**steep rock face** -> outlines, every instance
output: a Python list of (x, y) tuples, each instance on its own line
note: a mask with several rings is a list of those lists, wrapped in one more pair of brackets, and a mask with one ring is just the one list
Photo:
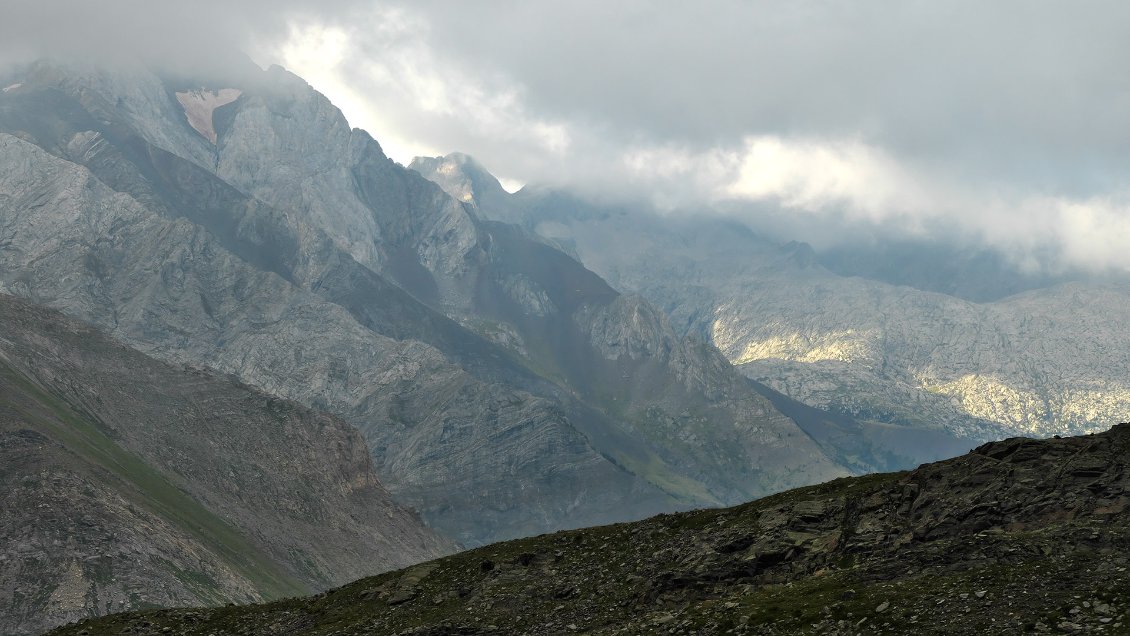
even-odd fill
[(638, 296), (620, 296), (604, 307), (584, 307), (574, 317), (607, 364), (593, 366), (602, 371), (593, 378), (593, 392), (600, 395), (599, 387), (622, 386), (624, 391), (611, 398), (634, 434), (650, 442), (658, 455), (703, 483), (719, 502), (730, 502), (784, 489), (789, 484), (809, 478), (823, 480), (838, 476), (836, 470), (828, 470), (826, 456), (817, 445), (767, 399), (753, 390), (746, 380), (734, 374), (731, 366), (714, 347), (693, 338), (678, 338), (664, 315)]
[[(813, 442), (717, 356), (661, 353), (612, 360), (597, 352), (587, 321), (615, 303), (619, 294), (574, 260), (513, 226), (483, 222), (433, 184), (387, 160), (367, 134), (349, 130), (339, 112), (300, 80), (278, 69), (203, 84), (145, 76), (133, 88), (118, 74), (66, 71), (41, 64), (24, 75), (24, 86), (0, 101), (1, 223), (8, 241), (0, 252), (2, 289), (59, 308), (105, 328), (123, 341), (168, 360), (198, 364), (229, 373), (263, 390), (341, 415), (365, 433), (378, 469), (392, 492), (443, 531), (466, 543), (626, 518), (689, 505), (730, 501), (844, 473)], [(189, 124), (176, 93), (230, 88), (242, 94), (213, 112), (214, 145)], [(635, 327), (661, 331), (646, 337), (680, 341), (667, 324), (655, 320)], [(724, 447), (736, 449), (718, 463), (708, 449)], [(729, 396), (714, 391), (715, 380), (729, 387)]]
[(322, 231), (361, 264), (389, 276), (414, 293), (437, 304), (446, 311), (457, 314), (469, 312), (475, 261), (480, 257), (476, 224), (463, 207), (426, 181), (399, 168), (384, 155), (379, 146), (365, 131), (351, 129), (339, 110), (300, 79), (275, 66), (260, 80), (263, 88), (236, 104), (226, 121), (217, 152), (216, 175), (274, 208), (298, 213), (306, 223)]
[[(601, 208), (565, 194), (528, 187), (513, 196), (487, 188), (476, 209), (481, 216), (511, 219), (568, 249), (617, 288), (638, 292), (669, 313), (676, 332), (702, 335), (750, 377), (804, 403), (879, 424), (946, 431), (960, 439), (985, 440), (1012, 434), (1046, 435), (1092, 430), (1098, 423), (1120, 417), (1130, 406), (1126, 377), (1130, 364), (1125, 345), (1125, 308), (1130, 305), (1130, 286), (1123, 283), (1062, 283), (983, 303), (873, 280), (840, 277), (819, 266), (819, 258), (806, 244), (775, 245), (737, 224), (722, 221), (663, 219), (635, 209)], [(413, 163), (425, 175), (451, 187), (484, 178), (458, 175), (469, 162), (438, 158)]]
[[(393, 340), (365, 328), (345, 309), (295, 287), (275, 273), (256, 270), (223, 248), (207, 231), (185, 220), (160, 217), (127, 196), (110, 190), (88, 172), (9, 135), (0, 135), (0, 161), (8, 178), (2, 191), (4, 230), (20, 248), (3, 250), (3, 288), (67, 310), (150, 352), (170, 360), (195, 362), (238, 375), (263, 390), (345, 415), (367, 433), (380, 471), (391, 476), (395, 491), (445, 531), (472, 543), (493, 533), (534, 531), (568, 516), (568, 506), (577, 506), (597, 518), (623, 509), (584, 485), (591, 480), (603, 480), (621, 492), (635, 492), (642, 513), (663, 508), (665, 497), (605, 461), (563, 417), (542, 417), (532, 421), (513, 419), (538, 411), (560, 412), (553, 403), (509, 387), (493, 387), (471, 377), (434, 348), (417, 342)], [(522, 472), (501, 471), (489, 445), (470, 445), (440, 432), (453, 420), (467, 421), (470, 403), (495, 395), (525, 405), (526, 410), (508, 411), (473, 430), (486, 439), (515, 428), (528, 438), (504, 464), (516, 463)], [(535, 475), (553, 475), (566, 494), (545, 487), (543, 500), (516, 499), (508, 493), (543, 480)], [(502, 518), (473, 520), (476, 505), (490, 501)], [(477, 487), (469, 492), (444, 487), (466, 480)], [(411, 408), (392, 409), (398, 392)], [(424, 450), (411, 440), (418, 437), (436, 442)], [(473, 476), (450, 473), (459, 468), (474, 468)]]
[(340, 634), (390, 633), (529, 634), (591, 633), (786, 634), (905, 634), (1124, 633), (1130, 624), (1130, 531), (1130, 425), (1124, 424), (1098, 435), (1041, 441), (1015, 438), (983, 446), (966, 455), (905, 472), (844, 479), (780, 494), (733, 508), (663, 515), (639, 522), (573, 531), (493, 545), (352, 584), (320, 597), (220, 611), (169, 611), (111, 617), (58, 630), (57, 634), (116, 634), (127, 628), (141, 634), (275, 631), (279, 633)]
[(339, 584), (375, 570), (395, 569), (454, 550), (455, 545), (425, 528), (417, 516), (396, 503), (378, 481), (364, 439), (342, 421), (257, 392), (242, 384), (193, 369), (168, 366), (114, 342), (91, 328), (11, 296), (0, 296), (0, 447), (4, 505), (0, 525), (5, 540), (0, 559), (0, 631), (29, 634), (78, 617), (144, 607), (270, 599)]
[[(366, 218), (375, 225), (357, 234), (380, 249), (371, 259), (353, 249), (351, 256), (397, 280), (402, 286), (466, 325), (505, 344), (577, 386), (593, 369), (570, 368), (573, 349), (587, 345), (570, 334), (574, 325), (584, 329), (585, 314), (575, 313), (580, 304), (596, 308), (617, 294), (585, 268), (529, 235), (500, 224), (480, 223), (470, 209), (447, 196), (437, 187), (387, 160), (376, 143), (359, 130), (349, 135), (339, 112), (297, 78), (275, 68), (272, 72), (283, 87), (242, 101), (232, 114), (219, 147), (217, 175), (279, 209), (315, 211), (308, 223), (336, 237), (342, 234), (320, 209), (328, 207), (350, 218)], [(463, 168), (474, 168), (474, 188), (492, 195), (502, 192), (495, 180), (464, 157)], [(247, 170), (263, 157), (273, 158), (270, 170)], [(669, 325), (651, 325), (653, 333), (672, 338)], [(657, 352), (653, 364), (662, 366), (672, 361)], [(289, 166), (319, 165), (316, 173)], [(706, 390), (709, 384), (703, 382), (692, 391)], [(683, 358), (684, 367), (699, 359)], [(808, 444), (798, 432), (797, 445)], [(753, 402), (762, 398), (747, 390)], [(298, 188), (296, 182), (317, 184)], [(716, 366), (710, 373), (724, 375)], [(784, 421), (777, 428), (790, 428)]]
[(488, 281), (524, 279), (523, 291), (538, 290), (536, 311), (522, 306), (535, 300), (504, 286), (480, 285), (476, 305), (481, 317), (514, 326), (529, 351), (527, 358), (546, 375), (554, 378), (581, 400), (609, 415), (610, 425), (643, 445), (633, 454), (612, 451), (617, 462), (679, 497), (690, 501), (731, 502), (774, 491), (805, 480), (820, 480), (842, 473), (807, 434), (782, 414), (708, 344), (676, 335), (663, 314), (640, 297), (621, 297), (600, 278), (554, 247), (528, 239), (528, 234), (510, 225), (486, 222), (490, 261), (483, 275)]

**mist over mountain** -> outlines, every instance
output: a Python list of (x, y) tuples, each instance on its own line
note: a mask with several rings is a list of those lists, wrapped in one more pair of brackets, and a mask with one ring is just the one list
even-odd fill
[[(804, 1), (762, 4), (725, 3), (708, 11), (635, 2), (607, 6), (589, 2), (521, 8), (500, 4), (464, 9), (382, 4), (345, 25), (330, 19), (300, 25), (274, 52), (343, 107), (351, 120), (374, 133), (399, 162), (461, 150), (480, 159), (509, 184), (540, 184), (605, 202), (644, 201), (667, 212), (706, 222), (725, 215), (777, 240), (807, 242), (819, 250), (875, 243), (952, 245), (958, 253), (984, 251), (1025, 272), (1107, 274), (1128, 271), (1124, 245), (1130, 236), (1125, 179), (1127, 123), (1123, 114), (1125, 38), (1112, 25), (1125, 19), (1125, 6), (1103, 1), (1076, 8), (1056, 4), (910, 3), (897, 6), (865, 1), (850, 8)], [(585, 37), (563, 37), (569, 28)]]
[(885, 426), (947, 430), (961, 438), (989, 440), (1008, 433), (1042, 435), (1093, 431), (1130, 408), (1124, 377), (1129, 369), (1122, 318), (1130, 304), (1130, 288), (1124, 277), (1074, 273), (1057, 277), (1023, 273), (991, 253), (962, 251), (935, 244), (887, 244), (874, 247), (818, 252), (802, 242), (778, 243), (758, 235), (738, 221), (704, 221), (660, 214), (644, 205), (600, 205), (572, 192), (528, 186), (515, 194), (506, 193), (480, 164), (466, 155), (419, 159), (411, 165), (486, 216), (518, 223), (571, 253), (622, 291), (640, 293), (668, 313), (678, 332), (698, 335), (715, 345), (745, 374), (805, 404)]
[[(226, 69), (230, 51), (247, 50), (262, 67), (277, 62), (304, 76), (344, 110), (351, 121), (380, 139), (385, 152), (400, 163), (461, 148), (484, 160), (509, 183), (540, 183), (606, 199), (641, 200), (697, 218), (712, 218), (720, 210), (768, 236), (826, 247), (850, 247), (872, 237), (881, 243), (951, 243), (959, 253), (984, 250), (1037, 275), (1126, 273), (1127, 199), (1122, 167), (1127, 162), (1123, 75), (1125, 6), (1106, 0), (1079, 7), (1008, 2), (994, 6), (965, 1), (940, 6), (867, 2), (852, 10), (816, 2), (755, 5), (728, 3), (705, 12), (689, 7), (656, 8), (636, 1), (609, 6), (590, 2), (519, 8), (498, 1), (474, 8), (385, 0), (369, 3), (341, 0), (311, 6), (293, 2), (183, 5), (122, 0), (95, 7), (73, 0), (15, 4), (0, 29), (0, 64), (49, 57), (68, 61), (129, 63), (216, 75)], [(565, 27), (585, 32), (585, 37), (561, 37)]]
[(978, 303), (994, 302), (1020, 293), (1068, 282), (1111, 282), (1128, 279), (1125, 275), (1106, 276), (1083, 271), (1050, 272), (1044, 271), (1025, 271), (999, 252), (985, 248), (977, 249), (923, 241), (868, 242), (861, 245), (841, 245), (822, 250), (817, 255), (820, 264), (836, 274), (849, 277), (855, 276), (947, 295)]

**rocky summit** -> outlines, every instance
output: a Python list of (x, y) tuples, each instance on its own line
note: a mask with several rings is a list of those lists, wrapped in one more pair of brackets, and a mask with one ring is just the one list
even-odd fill
[(904, 472), (841, 479), (780, 494), (732, 508), (661, 515), (643, 521), (558, 533), (492, 545), (357, 582), (323, 594), (264, 605), (129, 613), (68, 625), (53, 635), (145, 634), (646, 634), (905, 634), (1130, 633), (1130, 423), (1099, 434), (1042, 441), (1018, 438), (983, 445), (966, 455)]

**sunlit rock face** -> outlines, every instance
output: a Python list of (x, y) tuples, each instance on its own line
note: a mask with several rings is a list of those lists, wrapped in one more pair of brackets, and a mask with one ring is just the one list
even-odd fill
[[(861, 272), (875, 271), (911, 284), (920, 273), (923, 288), (965, 290), (974, 300), (871, 279), (838, 275), (821, 266), (819, 257), (806, 244), (773, 244), (735, 223), (705, 218), (658, 217), (632, 208), (601, 207), (565, 193), (527, 188), (513, 195), (490, 188), (469, 188), (466, 184), (487, 182), (472, 159), (456, 156), (418, 160), (412, 165), (439, 184), (463, 195), (472, 194), (478, 214), (516, 221), (572, 253), (621, 291), (637, 292), (668, 312), (676, 332), (697, 334), (709, 340), (746, 375), (807, 404), (879, 423), (944, 429), (976, 441), (1015, 434), (1046, 436), (1100, 430), (1126, 417), (1130, 371), (1130, 285), (1116, 282), (1065, 282), (1018, 273), (1011, 280), (998, 263), (946, 263), (944, 250), (936, 248), (927, 255), (957, 272), (986, 270), (987, 279), (950, 281), (922, 268), (891, 273), (892, 266), (845, 253), (834, 256)], [(911, 255), (890, 249), (880, 254), (907, 260)], [(1000, 289), (1023, 291), (1001, 299)]]
[[(833, 286), (827, 273), (820, 284), (790, 281), (787, 274), (775, 276), (777, 284), (759, 287), (756, 301), (745, 300), (720, 307), (715, 323), (716, 343), (749, 374), (806, 402), (861, 413), (866, 409), (888, 409), (911, 396), (920, 416), (972, 431), (978, 419), (995, 423), (1012, 433), (1042, 435), (1099, 431), (1128, 407), (1125, 375), (1130, 366), (1125, 350), (1124, 308), (1130, 304), (1130, 289), (1124, 286), (1070, 283), (984, 304), (858, 279), (841, 279)], [(833, 362), (850, 369), (840, 387), (806, 380), (823, 376)]]
[[(973, 427), (977, 419), (996, 423), (1011, 433), (1041, 435), (1092, 432), (1119, 418), (1128, 406), (1126, 384), (1122, 379), (1130, 369), (1130, 359), (1125, 354), (1124, 307), (1130, 305), (1130, 288), (1116, 284), (1098, 285), (1071, 283), (983, 304), (857, 279), (842, 279), (836, 287), (788, 283), (783, 275), (777, 284), (760, 288), (757, 301), (721, 308), (722, 351), (740, 362), (744, 372), (809, 403), (833, 406), (858, 413), (884, 403), (892, 406), (912, 395), (920, 414), (955, 427)], [(835, 361), (851, 369), (839, 387), (804, 381), (810, 369)], [(811, 330), (800, 334), (784, 325)], [(845, 387), (857, 392), (855, 398), (844, 394)], [(770, 315), (773, 322), (759, 322)]]

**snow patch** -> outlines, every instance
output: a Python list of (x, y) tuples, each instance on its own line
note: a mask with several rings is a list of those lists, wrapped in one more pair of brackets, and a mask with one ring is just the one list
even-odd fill
[(2, 89), (2, 92), (6, 93), (19, 88), (24, 84), (20, 83), (14, 83)]
[(176, 93), (177, 100), (183, 107), (188, 123), (201, 135), (215, 145), (217, 141), (217, 135), (214, 129), (213, 114), (216, 109), (232, 102), (239, 98), (242, 93), (239, 89), (231, 88), (225, 88), (217, 90), (201, 89)]

